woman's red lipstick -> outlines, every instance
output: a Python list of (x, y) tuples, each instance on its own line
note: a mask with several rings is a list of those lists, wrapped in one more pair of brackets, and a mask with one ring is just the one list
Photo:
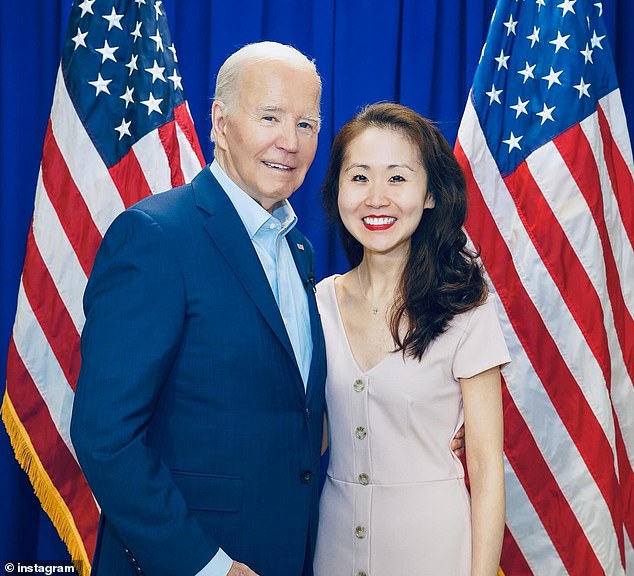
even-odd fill
[(368, 230), (373, 231), (379, 231), (386, 230), (393, 226), (397, 219), (395, 217), (383, 215), (369, 215), (362, 219), (364, 225)]

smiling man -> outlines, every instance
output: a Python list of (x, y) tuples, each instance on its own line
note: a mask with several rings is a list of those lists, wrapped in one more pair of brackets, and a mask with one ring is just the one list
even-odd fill
[(318, 477), (324, 403), (325, 358), (323, 336), (313, 292), (312, 253), (309, 242), (295, 228), (296, 217), (287, 199), (302, 183), (315, 155), (318, 137), (321, 82), (313, 63), (292, 47), (266, 42), (248, 45), (229, 57), (218, 73), (212, 113), (215, 160), (188, 185), (145, 199), (119, 216), (107, 232), (97, 257), (85, 296), (86, 323), (82, 336), (82, 367), (75, 398), (71, 432), (77, 455), (102, 512), (92, 574), (111, 575), (310, 576), (317, 524)]

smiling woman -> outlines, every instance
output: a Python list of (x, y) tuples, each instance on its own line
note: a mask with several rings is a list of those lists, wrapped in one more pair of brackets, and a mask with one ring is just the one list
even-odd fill
[[(406, 106), (388, 103), (371, 105), (345, 124), (334, 140), (324, 186), (324, 203), (329, 216), (338, 223), (352, 271), (326, 278), (316, 288), (326, 342), (328, 371), (326, 389), (330, 462), (321, 501), (315, 573), (320, 576), (342, 573), (387, 576), (393, 574), (450, 574), (459, 576), (496, 574), (500, 555), (504, 523), (504, 482), (502, 460), (502, 416), (499, 366), (510, 360), (494, 308), (475, 255), (468, 251), (462, 226), (465, 217), (466, 187), (462, 173), (445, 139), (431, 123)], [(453, 437), (464, 424), (467, 450), (467, 462), (472, 485), (471, 502), (465, 485), (463, 467), (450, 448)]]
[(433, 197), (427, 192), (427, 174), (415, 144), (402, 132), (391, 128), (369, 127), (349, 143), (339, 179), (339, 194), (338, 198), (339, 212), (344, 226), (367, 251), (386, 254), (400, 251), (405, 258), (411, 237), (419, 224), (425, 209), (434, 207)]

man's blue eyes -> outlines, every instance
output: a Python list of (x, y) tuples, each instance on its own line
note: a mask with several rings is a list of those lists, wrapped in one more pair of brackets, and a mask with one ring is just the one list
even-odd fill
[[(314, 128), (312, 124), (308, 122), (302, 121), (297, 124), (297, 125), (300, 129), (307, 130), (313, 130)], [(278, 120), (275, 116), (269, 116), (271, 115), (267, 116), (263, 116), (262, 119), (263, 120), (267, 122), (273, 122)]]

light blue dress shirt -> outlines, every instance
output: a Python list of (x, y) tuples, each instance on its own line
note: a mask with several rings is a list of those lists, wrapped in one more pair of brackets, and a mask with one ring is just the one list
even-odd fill
[[(211, 172), (224, 190), (238, 213), (249, 235), (261, 263), (278, 306), (288, 334), (305, 387), (307, 383), (312, 356), (312, 343), (308, 305), (305, 288), (294, 261), (285, 235), (296, 225), (297, 218), (289, 202), (285, 202), (271, 213), (267, 211), (234, 183), (215, 160), (210, 167)], [(232, 559), (220, 548), (216, 554), (197, 576), (226, 576), (232, 564)]]

